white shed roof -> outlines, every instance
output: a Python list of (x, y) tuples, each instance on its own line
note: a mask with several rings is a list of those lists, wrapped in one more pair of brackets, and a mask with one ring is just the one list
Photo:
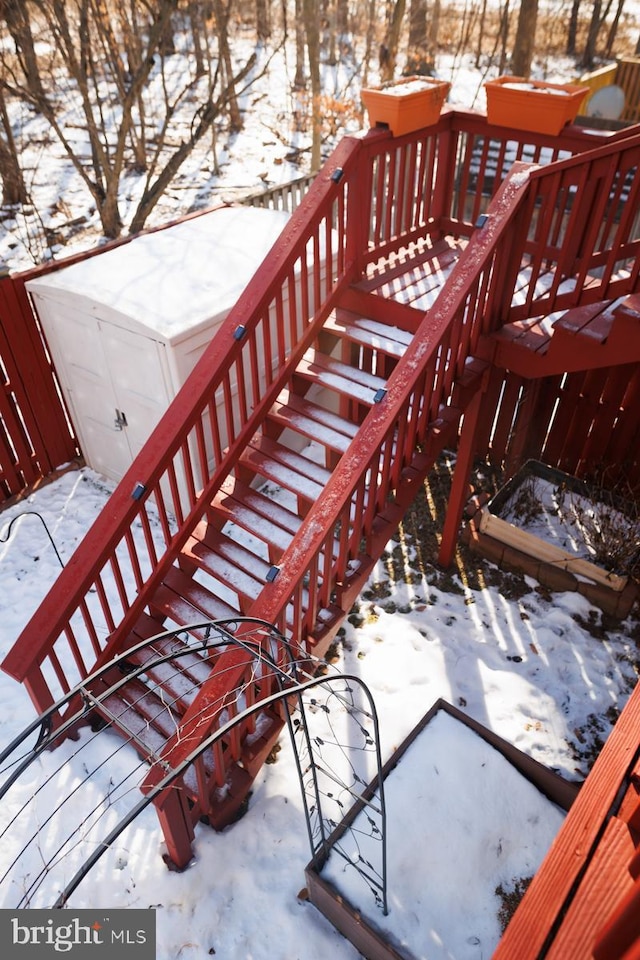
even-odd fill
[(28, 286), (31, 291), (63, 299), (70, 295), (83, 298), (83, 307), (98, 315), (105, 306), (113, 319), (113, 311), (120, 315), (116, 322), (146, 332), (152, 337), (175, 342), (211, 318), (227, 312), (232, 307), (281, 232), (290, 215), (286, 212), (245, 206), (222, 207), (159, 231), (137, 237), (127, 243), (29, 282)]

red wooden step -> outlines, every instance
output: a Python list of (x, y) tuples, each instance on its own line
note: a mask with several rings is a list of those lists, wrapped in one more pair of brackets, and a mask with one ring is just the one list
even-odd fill
[(358, 401), (371, 406), (376, 400), (376, 394), (386, 389), (386, 380), (368, 372), (357, 369), (310, 348), (304, 355), (296, 369), (295, 376), (334, 391), (349, 399)]
[(164, 700), (140, 681), (134, 679), (129, 681), (115, 693), (104, 698), (97, 709), (101, 716), (112, 723), (124, 736), (131, 739), (141, 756), (149, 760), (157, 759), (168, 739), (175, 734), (181, 715), (174, 709), (174, 705)]
[[(126, 661), (137, 667), (145, 667), (145, 673), (152, 685), (161, 688), (176, 705), (176, 709), (182, 712), (190, 705), (197, 691), (210, 677), (215, 659), (192, 650), (175, 635), (168, 638), (161, 638), (128, 656)], [(166, 657), (172, 658), (161, 663), (153, 662)]]
[(411, 334), (397, 327), (390, 326), (375, 320), (364, 317), (343, 309), (339, 309), (329, 316), (323, 327), (324, 331), (334, 333), (359, 345), (397, 359), (403, 356), (412, 339)]
[(614, 306), (611, 301), (600, 301), (595, 303), (567, 310), (554, 323), (554, 333), (561, 332), (570, 335), (587, 337), (595, 343), (602, 344), (607, 340), (614, 322)]
[(206, 524), (201, 524), (187, 542), (181, 552), (180, 562), (182, 567), (193, 565), (237, 595), (239, 610), (246, 612), (263, 587), (271, 565), (213, 528), (207, 528)]
[(622, 316), (624, 316), (637, 322), (640, 321), (640, 293), (636, 293), (626, 296), (616, 309), (616, 313)]
[(235, 524), (262, 542), (271, 562), (275, 561), (289, 545), (302, 522), (301, 518), (260, 491), (252, 488), (238, 479), (228, 478), (214, 499), (209, 512), (210, 519), (215, 520), (221, 528), (226, 524)]
[(152, 614), (162, 616), (178, 626), (183, 626), (204, 619), (231, 619), (239, 615), (240, 611), (218, 597), (203, 585), (199, 583), (177, 568), (173, 567), (166, 574), (161, 585), (155, 592), (149, 603)]
[(307, 438), (317, 441), (327, 448), (341, 454), (345, 452), (358, 430), (356, 425), (319, 405), (301, 397), (285, 388), (281, 393), (267, 417), (281, 427), (286, 427)]
[(450, 238), (438, 241), (434, 244), (422, 242), (400, 250), (381, 261), (379, 265), (370, 265), (368, 278), (358, 284), (358, 288), (374, 293), (381, 297), (394, 299), (406, 304), (419, 304), (422, 309), (427, 309), (441, 287), (446, 277), (459, 257), (462, 250), (466, 244), (465, 240), (456, 241)]
[(256, 436), (245, 450), (241, 458), (241, 464), (255, 475), (259, 475), (290, 491), (306, 502), (313, 503), (321, 494), (331, 475), (327, 469), (283, 445), (262, 436)]
[(579, 306), (548, 316), (519, 321), (506, 325), (492, 336), (494, 351), (492, 358), (495, 363), (525, 377), (539, 377), (583, 370), (588, 370), (632, 362), (640, 358), (640, 327), (635, 316), (632, 303), (627, 307), (617, 301), (606, 300)]

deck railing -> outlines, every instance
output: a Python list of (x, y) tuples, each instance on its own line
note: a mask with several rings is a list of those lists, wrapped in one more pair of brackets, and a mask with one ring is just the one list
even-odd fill
[(234, 308), (188, 381), (113, 494), (108, 509), (97, 520), (22, 635), (30, 640), (16, 643), (2, 667), (27, 686), (38, 710), (43, 711), (113, 651), (144, 609), (148, 590), (161, 580), (193, 528), (205, 512), (213, 492), (233, 469), (245, 441), (252, 435), (286, 379), (286, 370), (308, 346), (332, 306), (340, 286), (349, 274), (348, 194), (354, 183), (359, 144), (346, 140), (287, 225), (266, 264)]
[[(289, 605), (296, 642), (305, 640), (352, 579), (363, 544), (374, 534), (374, 517), (401, 482), (419, 436), (436, 419), (479, 336), (506, 321), (524, 253), (532, 267), (532, 291), (550, 255), (565, 269), (564, 245), (552, 246), (554, 210), (572, 194), (576, 205), (590, 190), (590, 180), (574, 160), (561, 161), (561, 171), (515, 172), (493, 202), (485, 227), (475, 227), (476, 206), (455, 200), (462, 181), (471, 190), (471, 158), (477, 155), (479, 140), (502, 136), (496, 127), (463, 131), (463, 121), (447, 113), (433, 129), (396, 139), (381, 130), (362, 138), (345, 138), (315, 182), (271, 252), (83, 542), (3, 663), (4, 669), (26, 685), (40, 712), (119, 648), (144, 609), (149, 592), (159, 584), (223, 480), (233, 471), (243, 448), (347, 284), (373, 262), (411, 240), (453, 232), (472, 237), (466, 253), (425, 321), (430, 336), (419, 337), (396, 371), (383, 402), (373, 408), (361, 437), (347, 454), (353, 473), (332, 478), (323, 497), (324, 512), (313, 510), (282, 565), (301, 570), (292, 581), (282, 575), (263, 592), (260, 614), (284, 629), (284, 608)], [(636, 253), (625, 213), (604, 239), (587, 229), (571, 264), (602, 263), (601, 287), (611, 286), (610, 263)], [(602, 184), (615, 182), (618, 156), (631, 163), (636, 147), (616, 141), (600, 150), (594, 163)], [(480, 159), (478, 194), (499, 188), (500, 166), (491, 178), (487, 161)], [(527, 216), (540, 222), (540, 210), (548, 230), (529, 236)], [(577, 149), (590, 142), (588, 134), (574, 135)], [(550, 150), (548, 140), (536, 138), (539, 146)], [(334, 562), (336, 531), (340, 549)], [(464, 156), (462, 169), (451, 161)]]

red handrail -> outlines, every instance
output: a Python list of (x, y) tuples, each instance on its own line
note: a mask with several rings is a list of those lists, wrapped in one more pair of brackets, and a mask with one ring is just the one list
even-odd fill
[[(99, 658), (115, 647), (144, 607), (145, 591), (161, 578), (210, 502), (212, 492), (233, 469), (246, 438), (250, 437), (298, 358), (332, 306), (338, 289), (353, 268), (348, 261), (344, 194), (355, 173), (359, 142), (345, 139), (290, 220), (264, 265), (232, 310), (210, 346), (116, 490), (3, 663), (3, 669), (28, 685), (38, 710), (44, 710), (85, 673), (75, 652), (72, 661), (67, 654), (80, 648), (75, 633), (83, 629)], [(136, 594), (113, 597), (114, 574), (121, 584), (130, 582), (124, 571), (134, 574)], [(322, 274), (318, 251), (331, 251), (333, 269)], [(264, 344), (271, 344), (273, 364), (264, 366)], [(243, 384), (239, 417), (233, 390)], [(303, 293), (301, 310), (295, 293), (302, 284)], [(160, 535), (154, 533), (158, 512)], [(66, 649), (55, 654), (58, 642)]]

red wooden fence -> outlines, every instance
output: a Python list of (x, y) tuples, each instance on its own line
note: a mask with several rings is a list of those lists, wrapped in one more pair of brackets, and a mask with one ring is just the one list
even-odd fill
[(494, 368), (476, 437), (476, 453), (511, 475), (529, 458), (537, 459), (570, 473), (596, 481), (603, 486), (638, 493), (640, 486), (640, 370), (637, 364), (531, 380)]
[(0, 394), (0, 502), (17, 495), (62, 464), (78, 457), (79, 451), (74, 432), (57, 387), (55, 375), (24, 287), (24, 279), (7, 277), (0, 280), (0, 376), (2, 383)]

